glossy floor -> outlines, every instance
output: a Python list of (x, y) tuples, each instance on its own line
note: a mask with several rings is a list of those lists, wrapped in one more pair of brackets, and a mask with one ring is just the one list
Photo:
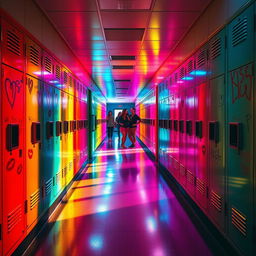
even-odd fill
[(163, 179), (158, 175), (156, 167), (139, 145), (133, 149), (118, 149), (118, 139), (116, 136), (112, 144), (105, 142), (103, 146), (98, 152), (95, 160), (82, 174), (80, 178), (76, 181), (71, 189), (72, 194), (62, 202), (62, 209), (58, 215), (53, 215), (49, 221), (53, 224), (51, 229), (41, 242), (36, 254), (37, 256), (46, 255), (89, 255), (130, 256), (137, 255), (141, 256), (190, 255), (212, 255), (205, 242), (178, 201)]

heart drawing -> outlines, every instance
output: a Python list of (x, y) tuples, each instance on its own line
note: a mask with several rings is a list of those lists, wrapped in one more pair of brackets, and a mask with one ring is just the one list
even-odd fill
[(14, 106), (15, 102), (17, 93), (20, 93), (20, 85), (22, 82), (22, 80), (19, 80), (13, 81), (8, 78), (6, 78), (5, 81), (5, 88), (7, 99), (12, 109)]

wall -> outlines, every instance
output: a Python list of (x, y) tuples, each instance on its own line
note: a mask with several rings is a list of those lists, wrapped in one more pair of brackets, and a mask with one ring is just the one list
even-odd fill
[(130, 108), (135, 107), (135, 103), (108, 103), (107, 106), (107, 112), (110, 111), (112, 111), (114, 115), (114, 109), (122, 109), (126, 108), (130, 113)]

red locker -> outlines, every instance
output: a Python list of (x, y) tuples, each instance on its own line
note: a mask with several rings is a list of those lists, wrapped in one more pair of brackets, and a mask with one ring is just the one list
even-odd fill
[(23, 35), (20, 31), (20, 30), (7, 23), (4, 19), (2, 22), (2, 30), (3, 28), (2, 37), (3, 48), (2, 53), (2, 62), (7, 65), (19, 70), (22, 71), (24, 70), (24, 61), (25, 63), (24, 54), (24, 39)]
[(24, 101), (24, 78), (22, 73), (5, 65), (2, 65), (1, 90), (2, 100), (1, 104), (2, 114), (2, 133), (3, 143), (1, 144), (2, 164), (3, 168), (2, 173), (2, 183), (3, 221), (2, 236), (3, 234), (3, 253), (4, 255), (10, 252), (15, 245), (24, 237), (25, 231), (25, 185), (24, 150), (24, 134), (25, 130)]

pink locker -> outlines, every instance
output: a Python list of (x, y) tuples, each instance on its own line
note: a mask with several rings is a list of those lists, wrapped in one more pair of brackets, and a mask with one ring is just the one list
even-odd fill
[(193, 73), (196, 79), (196, 86), (195, 93), (196, 97), (195, 104), (196, 109), (195, 124), (195, 143), (196, 147), (195, 156), (195, 162), (196, 182), (195, 197), (199, 205), (202, 209), (206, 209), (207, 205), (208, 181), (208, 168), (207, 164), (208, 150), (208, 124), (207, 111), (208, 107), (207, 96), (208, 85), (207, 80), (207, 53), (208, 45), (204, 45), (196, 54), (195, 58), (196, 62), (196, 69), (195, 73)]

